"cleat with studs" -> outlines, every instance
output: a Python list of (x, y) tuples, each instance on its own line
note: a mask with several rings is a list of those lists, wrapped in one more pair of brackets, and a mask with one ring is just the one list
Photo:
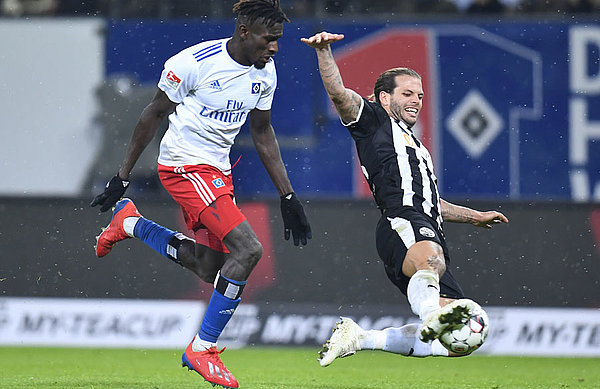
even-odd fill
[(123, 225), (124, 220), (129, 217), (139, 217), (143, 216), (139, 213), (132, 200), (125, 198), (118, 202), (114, 208), (111, 220), (108, 226), (102, 229), (101, 234), (96, 239), (96, 244), (95, 248), (97, 257), (103, 257), (108, 254), (117, 242), (131, 238), (124, 230)]
[(192, 342), (190, 342), (182, 356), (182, 366), (194, 371), (201, 375), (205, 380), (214, 386), (218, 386), (229, 389), (234, 389), (239, 387), (238, 382), (231, 372), (225, 367), (219, 356), (225, 349), (217, 350), (214, 346), (203, 351), (197, 352), (192, 350)]
[(419, 338), (424, 342), (430, 342), (438, 338), (447, 328), (457, 324), (459, 324), (472, 315), (479, 307), (479, 305), (473, 301), (468, 299), (458, 299), (432, 313), (429, 316), (424, 322), (419, 332)]
[(346, 317), (340, 317), (340, 321), (337, 322), (333, 330), (333, 333), (329, 340), (327, 340), (318, 354), (319, 356), (318, 360), (321, 366), (324, 367), (329, 366), (337, 358), (342, 358), (354, 355), (356, 352), (361, 350), (360, 341), (365, 335), (365, 331), (351, 319)]

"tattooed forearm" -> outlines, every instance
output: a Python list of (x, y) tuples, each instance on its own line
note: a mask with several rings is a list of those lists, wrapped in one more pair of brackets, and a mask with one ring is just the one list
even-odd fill
[(474, 212), (473, 210), (465, 207), (455, 205), (442, 200), (441, 203), (441, 211), (443, 220), (449, 222), (468, 223), (472, 223), (476, 222)]
[(343, 84), (340, 72), (329, 46), (328, 47), (317, 51), (317, 55), (319, 66), (319, 70), (326, 90), (332, 99), (339, 99), (345, 92), (345, 88)]
[(360, 96), (356, 93), (349, 89), (345, 88), (339, 70), (329, 46), (325, 49), (317, 50), (317, 55), (319, 66), (319, 70), (323, 83), (328, 94), (335, 106), (341, 118), (346, 122), (355, 120), (358, 114), (360, 108), (361, 100)]

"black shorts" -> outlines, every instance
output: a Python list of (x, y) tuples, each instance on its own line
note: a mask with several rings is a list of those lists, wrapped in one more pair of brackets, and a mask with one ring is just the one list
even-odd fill
[(446, 266), (446, 270), (440, 280), (440, 296), (450, 298), (463, 298), (464, 294), (458, 282), (454, 277), (449, 267), (450, 258), (444, 236), (438, 229), (434, 220), (416, 210), (404, 208), (401, 212), (394, 212), (392, 217), (384, 212), (378, 223), (376, 233), (376, 245), (378, 253), (384, 264), (387, 276), (400, 290), (403, 294), (407, 295), (407, 289), (410, 278), (402, 273), (402, 266), (408, 250), (414, 243), (426, 240), (437, 242), (443, 249)]

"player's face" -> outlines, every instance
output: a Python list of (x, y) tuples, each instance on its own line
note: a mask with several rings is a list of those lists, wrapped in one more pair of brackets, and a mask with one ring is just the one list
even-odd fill
[(257, 68), (262, 69), (278, 51), (278, 47), (277, 40), (283, 36), (283, 24), (279, 23), (269, 27), (259, 22), (255, 22), (253, 25), (249, 26), (249, 32), (245, 41), (245, 54), (249, 62)]
[(418, 116), (422, 108), (423, 98), (424, 94), (421, 79), (407, 75), (400, 75), (395, 77), (396, 87), (390, 95), (390, 101), (389, 110), (396, 119), (400, 119), (412, 127), (416, 123)]

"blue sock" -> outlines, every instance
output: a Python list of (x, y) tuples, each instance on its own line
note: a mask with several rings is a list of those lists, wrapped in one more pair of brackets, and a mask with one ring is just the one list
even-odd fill
[(164, 256), (170, 259), (174, 259), (167, 254), (167, 248), (171, 240), (177, 233), (157, 224), (154, 222), (144, 218), (145, 217), (140, 217), (134, 228), (134, 236), (140, 239), (149, 246)]
[[(215, 289), (212, 295), (209, 303), (198, 334), (200, 339), (216, 343), (223, 330), (231, 318), (236, 308), (241, 300), (241, 298), (232, 299), (225, 296)], [(242, 286), (246, 284), (246, 281), (237, 281), (231, 280), (220, 275), (219, 277), (223, 278), (232, 284)]]

